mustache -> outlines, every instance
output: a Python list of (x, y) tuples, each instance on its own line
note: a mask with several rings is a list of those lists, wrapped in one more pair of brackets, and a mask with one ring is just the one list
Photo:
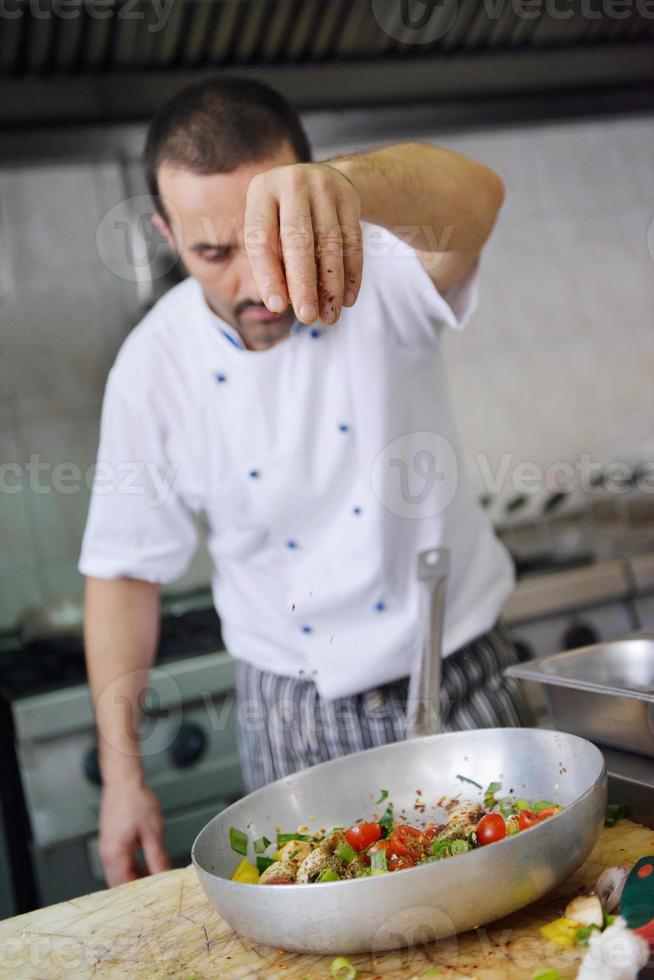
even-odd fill
[[(240, 302), (234, 307), (234, 314), (237, 318), (248, 309), (252, 308), (259, 309), (267, 309), (262, 301), (255, 301), (247, 299)], [(269, 314), (273, 319), (274, 314)]]

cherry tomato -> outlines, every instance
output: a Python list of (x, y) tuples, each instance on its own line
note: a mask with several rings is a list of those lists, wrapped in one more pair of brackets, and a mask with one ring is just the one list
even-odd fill
[(419, 830), (408, 825), (400, 824), (392, 832), (390, 837), (391, 847), (391, 851), (398, 856), (408, 856), (415, 857), (423, 848), (422, 834)]
[(477, 826), (476, 833), (478, 841), (480, 845), (485, 845), (493, 843), (503, 839), (506, 835), (506, 825), (502, 816), (498, 813), (490, 813), (481, 818)]
[(540, 822), (540, 815), (535, 813), (532, 811), (527, 809), (519, 810), (518, 819), (519, 830), (522, 831), (534, 826)]
[(539, 821), (544, 820), (560, 812), (560, 808), (553, 806), (544, 809), (540, 811), (537, 815)]
[(393, 855), (390, 859), (388, 866), (390, 871), (400, 870), (406, 868), (415, 867), (416, 863), (412, 857), (408, 856), (399, 856)]
[(361, 851), (365, 850), (372, 844), (381, 838), (381, 828), (379, 823), (368, 823), (362, 822), (354, 825), (345, 832), (346, 841), (357, 851)]
[(443, 825), (429, 825), (423, 830), (423, 835), (426, 841), (430, 841), (443, 829)]

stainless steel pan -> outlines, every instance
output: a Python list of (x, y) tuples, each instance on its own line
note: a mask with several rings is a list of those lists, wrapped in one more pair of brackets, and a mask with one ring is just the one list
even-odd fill
[(592, 645), (533, 661), (514, 665), (506, 670), (507, 675), (543, 685), (544, 694), (554, 724), (558, 728), (622, 750), (654, 757), (654, 639), (649, 633), (641, 636)]
[[(296, 773), (250, 794), (217, 815), (197, 836), (191, 858), (210, 902), (235, 930), (253, 940), (288, 950), (338, 954), (389, 949), (443, 938), (497, 919), (536, 900), (574, 871), (589, 854), (601, 830), (606, 804), (606, 776), (603, 758), (596, 746), (576, 736), (532, 729), (492, 729), (434, 735), (400, 742), (345, 757)], [(240, 857), (230, 849), (229, 828), (245, 830), (251, 841), (263, 835), (274, 838), (276, 826), (290, 832), (305, 824), (318, 828), (349, 824), (376, 811), (372, 799), (386, 788), (398, 812), (404, 807), (408, 822), (436, 816), (431, 807), (443, 794), (475, 799), (479, 791), (457, 779), (458, 773), (484, 784), (499, 778), (504, 788), (529, 799), (550, 798), (564, 805), (565, 810), (542, 824), (493, 845), (434, 863), (381, 876), (317, 885), (259, 886), (229, 881)], [(428, 805), (424, 815), (413, 808), (422, 800)]]

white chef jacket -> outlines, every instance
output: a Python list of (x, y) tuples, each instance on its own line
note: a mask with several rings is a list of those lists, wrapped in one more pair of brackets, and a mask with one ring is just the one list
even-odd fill
[(213, 595), (229, 653), (267, 671), (314, 680), (324, 699), (346, 696), (409, 674), (421, 641), (416, 556), (423, 549), (445, 545), (451, 554), (442, 652), (447, 655), (493, 626), (514, 584), (511, 560), (472, 494), (464, 470), (445, 383), (441, 332), (446, 325), (461, 330), (476, 305), (477, 269), (445, 297), (439, 294), (413, 250), (383, 228), (364, 224), (364, 274), (359, 299), (334, 325), (295, 325), (288, 339), (259, 353), (245, 349), (236, 331), (210, 311), (197, 281), (190, 277), (167, 293), (128, 336), (109, 375), (103, 407), (98, 464), (79, 568), (83, 574), (110, 579), (125, 576), (165, 584), (179, 577), (190, 564), (197, 546), (196, 514), (206, 523), (213, 566)]

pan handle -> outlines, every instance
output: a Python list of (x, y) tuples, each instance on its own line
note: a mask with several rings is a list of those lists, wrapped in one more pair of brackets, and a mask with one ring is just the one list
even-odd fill
[(441, 661), (446, 589), (450, 565), (448, 548), (432, 548), (418, 554), (417, 577), (420, 584), (419, 611), (421, 626), (421, 643), (416, 664), (410, 679), (407, 708), (407, 738), (439, 733), (440, 726)]

